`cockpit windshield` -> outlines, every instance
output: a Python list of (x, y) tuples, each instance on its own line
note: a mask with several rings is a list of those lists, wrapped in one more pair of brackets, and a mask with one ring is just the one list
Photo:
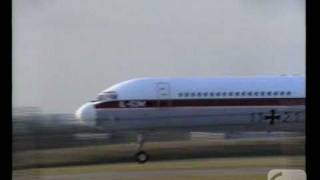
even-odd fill
[(116, 92), (105, 92), (98, 94), (97, 101), (102, 101), (115, 100), (117, 99), (117, 95)]

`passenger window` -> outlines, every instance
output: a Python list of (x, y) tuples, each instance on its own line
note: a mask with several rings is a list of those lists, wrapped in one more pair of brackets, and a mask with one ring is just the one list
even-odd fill
[(235, 96), (239, 96), (240, 94), (240, 92), (236, 92), (235, 95)]
[(233, 96), (233, 92), (229, 92), (229, 96)]
[(206, 97), (208, 93), (206, 92), (204, 92), (203, 95), (204, 96)]
[(251, 96), (252, 94), (252, 92), (248, 92), (248, 96)]
[(255, 92), (254, 95), (257, 96), (259, 95), (259, 92)]
[(291, 94), (290, 90), (289, 92), (288, 90), (287, 95), (290, 96)]
[(281, 91), (280, 94), (282, 96), (286, 93), (283, 91)]
[(215, 94), (217, 95), (215, 96), (220, 96), (220, 92), (219, 92)]
[(188, 95), (190, 94), (186, 92), (184, 95), (186, 97), (190, 96)]
[(266, 93), (268, 94), (266, 95), (271, 96), (272, 94), (272, 92), (270, 91)]
[(191, 92), (191, 97), (194, 97), (195, 95), (194, 91), (192, 94)]
[(197, 96), (201, 97), (202, 95), (202, 93), (200, 92), (198, 92)]
[(276, 91), (272, 94), (275, 96), (279, 95), (278, 94), (278, 92)]
[(226, 92), (224, 92), (223, 91), (222, 96), (226, 96)]
[(265, 92), (261, 91), (263, 92), (260, 92), (260, 95), (263, 96), (265, 95)]
[(214, 96), (214, 92), (210, 92), (210, 96)]
[(241, 95), (244, 96), (246, 95), (246, 92), (242, 92)]

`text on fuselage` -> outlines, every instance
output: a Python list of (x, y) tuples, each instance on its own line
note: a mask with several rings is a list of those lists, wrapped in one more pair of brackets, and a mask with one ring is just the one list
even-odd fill
[(146, 105), (146, 101), (140, 101), (135, 100), (131, 101), (120, 101), (119, 103), (119, 107), (124, 108), (134, 108), (145, 107)]

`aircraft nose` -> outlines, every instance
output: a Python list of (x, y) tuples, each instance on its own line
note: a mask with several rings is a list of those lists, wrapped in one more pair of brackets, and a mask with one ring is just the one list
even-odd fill
[(95, 125), (96, 115), (96, 110), (93, 103), (87, 103), (83, 105), (76, 111), (75, 115), (77, 119), (84, 123), (88, 125), (94, 126)]

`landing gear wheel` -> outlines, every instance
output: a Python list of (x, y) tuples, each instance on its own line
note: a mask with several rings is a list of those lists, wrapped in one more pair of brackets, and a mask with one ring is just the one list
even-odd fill
[(149, 156), (146, 152), (142, 151), (140, 151), (135, 154), (135, 158), (138, 163), (144, 163), (148, 161), (149, 157)]

